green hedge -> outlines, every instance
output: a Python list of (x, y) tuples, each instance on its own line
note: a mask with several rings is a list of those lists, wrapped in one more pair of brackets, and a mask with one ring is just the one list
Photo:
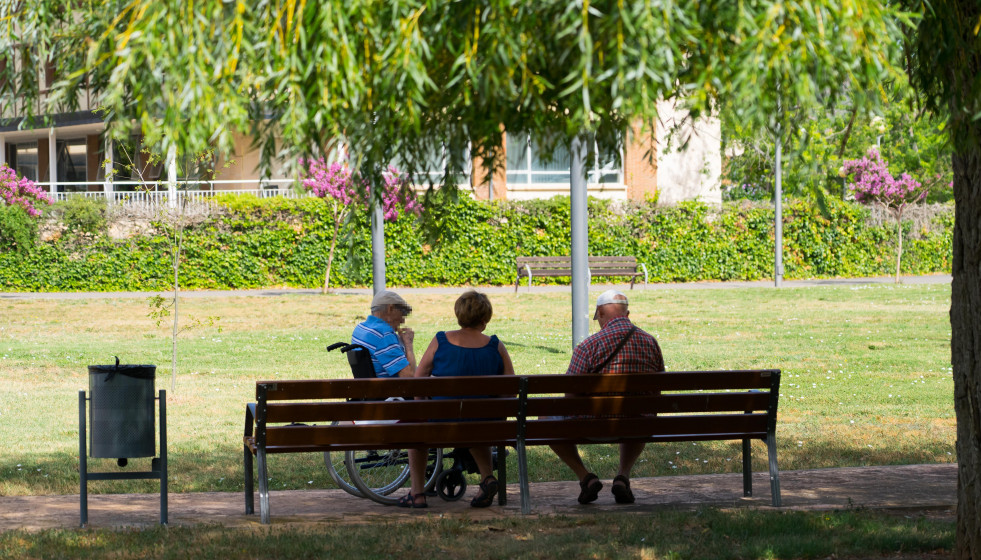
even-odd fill
[[(437, 241), (427, 242), (427, 234), (412, 215), (386, 225), (386, 259), (388, 284), (398, 286), (509, 284), (514, 282), (514, 262), (517, 255), (568, 255), (570, 240), (570, 210), (568, 196), (542, 201), (487, 203), (464, 197), (430, 217), (441, 234)], [(633, 255), (647, 265), (652, 283), (704, 280), (752, 280), (773, 278), (773, 209), (765, 206), (727, 204), (719, 211), (695, 202), (662, 209), (647, 203), (627, 205), (590, 200), (590, 253), (596, 255)], [(322, 285), (332, 227), (326, 207), (319, 199), (260, 199), (246, 195), (221, 198), (224, 211), (186, 230), (181, 268), (182, 286), (187, 289), (261, 288), (274, 286), (315, 287)], [(163, 290), (171, 284), (170, 240), (162, 233), (114, 241), (102, 234), (82, 243), (57, 240), (39, 243), (28, 251), (0, 253), (0, 291), (72, 291)], [(852, 203), (832, 202), (826, 219), (807, 201), (789, 201), (784, 209), (785, 278), (885, 276), (894, 273), (895, 225), (871, 226), (868, 209)], [(903, 274), (950, 273), (953, 210), (942, 212), (925, 231), (907, 232), (902, 267)], [(353, 215), (337, 248), (331, 286), (362, 286), (370, 284), (370, 235), (367, 216), (362, 212)]]

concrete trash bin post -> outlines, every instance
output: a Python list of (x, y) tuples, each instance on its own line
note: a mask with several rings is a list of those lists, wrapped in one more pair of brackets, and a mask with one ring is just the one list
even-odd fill
[(88, 365), (90, 400), (89, 418), (90, 440), (90, 456), (94, 458), (117, 458), (120, 466), (125, 466), (127, 458), (152, 457), (156, 455), (155, 404), (155, 365), (118, 365), (118, 358), (116, 365)]

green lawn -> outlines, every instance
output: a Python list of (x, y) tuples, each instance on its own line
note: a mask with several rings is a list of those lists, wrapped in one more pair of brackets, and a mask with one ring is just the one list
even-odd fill
[(925, 558), (918, 553), (941, 554), (954, 546), (953, 523), (919, 518), (894, 517), (869, 511), (809, 512), (723, 511), (709, 509), (692, 512), (664, 510), (647, 515), (613, 513), (576, 516), (512, 517), (484, 521), (428, 516), (423, 520), (406, 522), (376, 521), (366, 524), (332, 523), (240, 529), (216, 526), (178, 527), (152, 527), (138, 531), (98, 530), (51, 530), (33, 534), (20, 531), (0, 533), (0, 560), (104, 559), (184, 559), (193, 551), (193, 558), (222, 560), (262, 558), (291, 559), (323, 558), (354, 559), (478, 559), (549, 558), (617, 559), (622, 558), (679, 560), (683, 559), (870, 558)]
[[(330, 295), (324, 296), (240, 297), (182, 300), (182, 315), (200, 318), (219, 316), (222, 329), (201, 328), (182, 333), (176, 391), (170, 388), (169, 329), (148, 319), (148, 303), (140, 299), (0, 301), (0, 422), (5, 427), (0, 466), (0, 495), (78, 493), (78, 391), (88, 387), (87, 364), (109, 364), (115, 354), (125, 363), (158, 364), (157, 388), (167, 389), (171, 492), (242, 490), (241, 439), (245, 403), (253, 400), (255, 380), (350, 376), (344, 357), (324, 350), (327, 343), (349, 339), (351, 329), (367, 312), (368, 296)], [(631, 294), (631, 319), (658, 338), (669, 370), (775, 368), (783, 370), (777, 437), (780, 469), (943, 462), (954, 462), (955, 424), (950, 366), (949, 285), (875, 285), (786, 288), (635, 290)], [(507, 295), (492, 294), (496, 314), (488, 329), (506, 343), (519, 374), (559, 374), (565, 371), (571, 352), (569, 295), (560, 293)], [(739, 471), (738, 442), (650, 445), (634, 473), (638, 477)], [(312, 456), (274, 456), (270, 461), (273, 489), (331, 487), (320, 457)], [(415, 311), (407, 323), (417, 331), (416, 350), (419, 355), (437, 330), (455, 328), (451, 295), (410, 296)], [(532, 480), (571, 479), (571, 473), (544, 448), (530, 451)], [(613, 447), (598, 445), (584, 449), (586, 460), (602, 478), (613, 475), (616, 457)], [(91, 483), (90, 492), (156, 491), (156, 481), (121, 481)], [(763, 446), (756, 443), (755, 470), (765, 470)], [(90, 469), (115, 468), (109, 460), (90, 460)], [(130, 469), (147, 470), (141, 460), (132, 460)]]

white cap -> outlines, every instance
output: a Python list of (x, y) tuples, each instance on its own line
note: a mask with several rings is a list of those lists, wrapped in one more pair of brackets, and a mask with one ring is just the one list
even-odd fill
[(619, 291), (614, 289), (609, 289), (598, 296), (596, 303), (596, 307), (598, 307), (609, 304), (614, 304), (628, 305), (628, 300), (626, 295)]
[(405, 300), (395, 292), (388, 290), (384, 290), (375, 295), (371, 303), (371, 310), (381, 309), (382, 308), (389, 305), (393, 305), (401, 307), (407, 316), (411, 312), (411, 308)]

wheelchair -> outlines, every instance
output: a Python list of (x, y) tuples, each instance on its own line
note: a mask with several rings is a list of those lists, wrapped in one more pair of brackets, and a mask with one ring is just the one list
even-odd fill
[[(389, 496), (403, 486), (409, 478), (408, 452), (404, 449), (334, 452), (324, 452), (324, 459), (329, 475), (338, 487), (355, 496), (367, 498), (384, 505), (395, 505), (398, 500)], [(436, 495), (447, 501), (455, 501), (462, 498), (467, 488), (466, 474), (478, 473), (477, 465), (468, 449), (461, 447), (445, 453), (443, 449), (429, 449), (426, 471), (425, 490), (428, 495)], [(353, 374), (356, 379), (376, 377), (369, 351), (361, 345), (339, 342), (327, 346), (328, 351), (339, 350), (346, 355)], [(450, 468), (444, 468), (444, 460), (452, 460)], [(498, 459), (496, 450), (492, 456), (495, 466)]]

